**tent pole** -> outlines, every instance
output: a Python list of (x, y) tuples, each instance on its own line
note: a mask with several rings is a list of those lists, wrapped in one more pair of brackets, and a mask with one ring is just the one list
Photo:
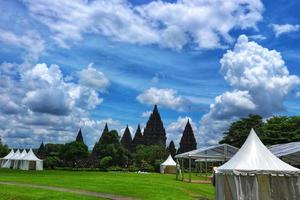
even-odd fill
[(205, 175), (207, 181), (207, 159), (205, 159)]
[(189, 181), (191, 184), (191, 157), (189, 157)]
[(184, 181), (184, 162), (183, 158), (181, 159), (182, 165), (182, 181)]

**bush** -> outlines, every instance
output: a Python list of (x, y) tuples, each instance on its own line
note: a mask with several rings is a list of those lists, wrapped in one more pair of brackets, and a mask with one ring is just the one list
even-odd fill
[(100, 160), (100, 169), (105, 170), (106, 170), (111, 166), (112, 160), (113, 160), (111, 156), (107, 156), (103, 158)]

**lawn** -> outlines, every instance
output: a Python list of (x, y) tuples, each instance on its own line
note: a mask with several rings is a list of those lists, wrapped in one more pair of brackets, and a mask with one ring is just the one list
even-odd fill
[[(170, 199), (200, 199), (201, 197), (212, 199), (214, 198), (214, 188), (209, 184), (194, 184), (181, 182), (175, 180), (175, 175), (165, 175), (154, 173), (144, 174), (117, 172), (93, 172), (71, 171), (54, 170), (36, 171), (30, 171), (8, 170), (0, 169), (0, 181), (6, 181), (28, 183), (55, 186), (68, 188), (81, 189), (98, 192), (127, 196), (145, 200), (149, 199), (153, 200)], [(22, 196), (22, 192), (16, 187), (8, 186), (3, 189), (1, 185), (0, 194), (8, 196), (11, 195)], [(44, 191), (36, 189), (31, 189), (33, 197), (28, 196), (28, 197), (22, 199), (38, 199), (47, 193)], [(51, 190), (51, 194), (55, 195), (61, 195), (59, 191), (55, 194)], [(6, 198), (9, 199), (20, 199), (22, 198)], [(71, 194), (67, 199), (72, 199)], [(51, 198), (55, 200), (60, 198)]]

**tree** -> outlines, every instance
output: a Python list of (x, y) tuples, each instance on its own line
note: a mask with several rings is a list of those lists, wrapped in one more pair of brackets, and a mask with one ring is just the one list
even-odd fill
[(3, 144), (2, 141), (1, 136), (0, 138), (0, 156), (1, 158), (5, 156), (9, 153), (9, 149), (7, 145)]
[(176, 154), (176, 150), (175, 145), (173, 141), (171, 141), (167, 149), (168, 153), (174, 158)]
[(258, 135), (259, 137), (260, 135), (261, 129), (263, 125), (263, 121), (261, 116), (257, 115), (249, 115), (249, 116), (245, 118), (241, 118), (241, 119), (231, 124), (227, 132), (224, 133), (224, 135), (223, 139), (219, 142), (220, 144), (225, 143), (232, 145), (236, 147), (240, 148), (245, 141), (250, 132), (251, 128), (254, 128)]
[(65, 145), (62, 151), (62, 156), (67, 165), (73, 167), (79, 167), (81, 162), (88, 157), (88, 148), (84, 143), (76, 141), (74, 141), (66, 144)]
[[(122, 145), (119, 140), (119, 136), (117, 131), (113, 130), (109, 132), (104, 132), (101, 137), (101, 140), (96, 144), (94, 148), (97, 155), (99, 155), (97, 158), (99, 164), (100, 162), (100, 168), (108, 167), (113, 166), (117, 166), (124, 167), (128, 166), (129, 162), (129, 157), (130, 155), (128, 151)], [(105, 157), (111, 157), (112, 159), (106, 158), (102, 163), (102, 159)], [(104, 162), (105, 166), (101, 166), (101, 162), (103, 165)], [(109, 162), (107, 162), (108, 160), (109, 159)]]
[(163, 160), (167, 158), (168, 154), (167, 156), (168, 153), (164, 147), (165, 146), (159, 145), (149, 145), (147, 146), (143, 145), (139, 145), (137, 148), (136, 152), (134, 155), (135, 165), (142, 170), (152, 171), (153, 170), (159, 169), (157, 165), (162, 163)]

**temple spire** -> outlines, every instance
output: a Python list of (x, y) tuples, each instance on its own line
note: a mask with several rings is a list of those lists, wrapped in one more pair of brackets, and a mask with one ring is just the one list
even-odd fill
[(145, 144), (148, 145), (154, 145), (159, 144), (165, 147), (166, 145), (166, 135), (162, 120), (161, 119), (158, 109), (157, 105), (155, 105), (152, 113), (150, 116), (148, 121), (144, 130), (144, 134), (143, 135)]
[(133, 143), (133, 148), (134, 148), (136, 149), (138, 145), (140, 145), (144, 144), (143, 137), (140, 127), (140, 125), (139, 123), (134, 137), (133, 140), (132, 145)]
[(197, 144), (192, 127), (189, 121), (190, 120), (188, 120), (184, 130), (183, 133), (180, 143), (180, 146), (177, 153), (179, 154), (180, 153), (189, 152), (187, 151), (195, 150), (197, 148)]
[(44, 159), (46, 156), (46, 151), (43, 141), (42, 142), (37, 152), (37, 155), (40, 159)]
[(80, 128), (77, 135), (76, 140), (78, 142), (84, 143), (83, 137), (82, 134), (81, 128)]
[(120, 142), (121, 142), (121, 143), (126, 149), (131, 150), (132, 150), (132, 139), (130, 131), (128, 125), (127, 125), (123, 135)]

